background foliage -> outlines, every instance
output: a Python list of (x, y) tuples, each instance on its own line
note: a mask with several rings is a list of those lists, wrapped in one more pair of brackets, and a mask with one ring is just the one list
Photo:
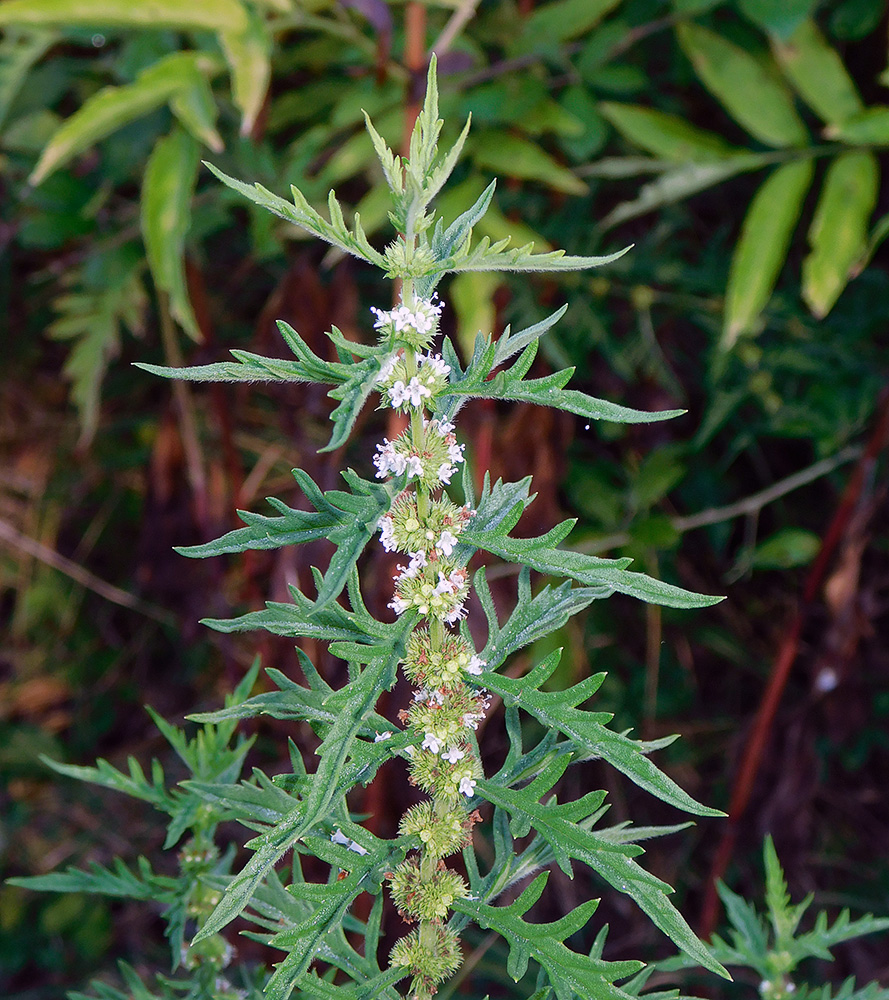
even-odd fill
[[(880, 1), (571, 0), (416, 3), (206, 0), (196, 5), (85, 0), (4, 0), (0, 5), (0, 310), (7, 332), (0, 410), (0, 606), (4, 620), (0, 706), (3, 874), (41, 873), (64, 864), (151, 852), (161, 836), (147, 812), (56, 781), (35, 755), (79, 763), (164, 753), (142, 703), (175, 720), (197, 704), (215, 708), (243, 675), (255, 648), (195, 627), (198, 617), (249, 609), (310, 577), (286, 550), (200, 564), (174, 555), (171, 546), (204, 542), (231, 528), (232, 507), (260, 510), (265, 493), (299, 499), (288, 469), (298, 465), (327, 488), (343, 463), (367, 465), (380, 422), (367, 414), (363, 442), (345, 455), (319, 456), (328, 403), (320, 390), (163, 386), (128, 365), (218, 362), (229, 348), (276, 351), (272, 319), (283, 316), (316, 348), (330, 322), (361, 340), (376, 289), (356, 264), (303, 246), (295, 229), (231, 198), (198, 163), (202, 158), (284, 194), (293, 180), (319, 208), (335, 183), (377, 241), (390, 224), (371, 190), (375, 167), (362, 109), (395, 147), (407, 128), (425, 67), (412, 51), (419, 38), (439, 52), (444, 118), (474, 117), (457, 196), (479, 195), (494, 172), (511, 177), (479, 232), (587, 254), (637, 245), (605, 274), (525, 281), (464, 274), (450, 282), (447, 330), (467, 345), (479, 328), (500, 330), (518, 313), (541, 317), (565, 300), (571, 308), (537, 366), (578, 365), (579, 388), (640, 408), (687, 407), (689, 415), (661, 426), (596, 428), (537, 409), (468, 404), (475, 466), (515, 479), (533, 466), (538, 535), (564, 513), (580, 516), (588, 552), (634, 556), (640, 569), (730, 600), (703, 613), (670, 612), (609, 603), (557, 637), (569, 681), (606, 668), (605, 708), (649, 738), (682, 731), (670, 767), (696, 798), (726, 808), (746, 764), (760, 763), (731, 857), (732, 888), (756, 897), (761, 836), (771, 829), (792, 888), (816, 892), (818, 904), (888, 912), (887, 722), (885, 441), (870, 437), (885, 408), (889, 290), (883, 237), (889, 232), (886, 13)], [(118, 956), (162, 966), (165, 946), (146, 913), (75, 896), (41, 899), (0, 887), (0, 987), (10, 996), (52, 997)], [(683, 886), (690, 919), (702, 901), (721, 827), (711, 820), (648, 853), (657, 875)], [(758, 703), (797, 627), (795, 652), (776, 718), (752, 747), (747, 738)], [(838, 952), (830, 977), (885, 978), (885, 956), (870, 940)], [(616, 906), (608, 948), (620, 959), (645, 928)], [(251, 752), (273, 767), (289, 730), (263, 722)], [(634, 817), (670, 823), (672, 812), (614, 787), (615, 815), (631, 797)], [(402, 813), (399, 788), (390, 800), (363, 803), (385, 830)], [(295, 670), (294, 650), (270, 637), (261, 651), (266, 664)], [(566, 911), (596, 892), (578, 880), (562, 884)], [(846, 485), (860, 480), (844, 521), (828, 532)], [(833, 547), (823, 568), (816, 559), (826, 537)]]

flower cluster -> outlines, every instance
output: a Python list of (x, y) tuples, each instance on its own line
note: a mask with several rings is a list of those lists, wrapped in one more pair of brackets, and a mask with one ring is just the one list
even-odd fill
[(388, 875), (393, 899), (404, 919), (420, 921), (420, 928), (398, 941), (391, 954), (391, 964), (408, 968), (413, 976), (412, 992), (428, 997), (459, 960), (459, 941), (444, 923), (453, 902), (469, 892), (460, 874), (446, 867), (443, 859), (468, 844), (478, 812), (468, 813), (462, 802), (473, 797), (482, 771), (473, 734), (489, 707), (489, 697), (469, 686), (487, 667), (464, 636), (447, 628), (464, 617), (470, 581), (459, 539), (476, 512), (453, 503), (441, 490), (465, 459), (451, 422), (423, 415), (448, 388), (450, 368), (441, 356), (428, 352), (442, 306), (433, 300), (398, 306), (387, 313), (376, 309), (376, 326), (394, 347), (374, 382), (384, 405), (412, 413), (409, 427), (392, 442), (385, 438), (374, 457), (377, 478), (406, 475), (412, 486), (402, 491), (378, 522), (383, 549), (407, 557), (398, 565), (391, 608), (399, 615), (416, 610), (425, 621), (415, 626), (407, 640), (401, 667), (416, 687), (411, 705), (398, 716), (414, 736), (404, 752), (410, 763), (410, 781), (433, 798), (411, 808), (401, 821), (400, 833), (417, 837), (421, 854), (409, 858)]
[(426, 405), (446, 390), (451, 369), (440, 355), (422, 355), (416, 359), (416, 374), (411, 373), (406, 357), (402, 354), (397, 353), (390, 356), (383, 364), (375, 383), (390, 407), (404, 411), (411, 407), (416, 409)]
[(456, 470), (456, 464), (464, 461), (464, 445), (457, 444), (453, 424), (447, 421), (435, 419), (429, 420), (424, 419), (422, 440), (416, 441), (411, 430), (407, 429), (394, 442), (384, 438), (383, 444), (377, 446), (377, 453), (374, 458), (377, 478), (408, 473), (408, 480), (417, 479), (424, 488), (431, 490), (449, 483)]
[(414, 300), (410, 307), (402, 302), (391, 310), (385, 311), (373, 306), (372, 311), (376, 317), (374, 325), (379, 332), (381, 341), (399, 343), (414, 349), (426, 350), (437, 332), (439, 319), (443, 306), (436, 297), (426, 300)]

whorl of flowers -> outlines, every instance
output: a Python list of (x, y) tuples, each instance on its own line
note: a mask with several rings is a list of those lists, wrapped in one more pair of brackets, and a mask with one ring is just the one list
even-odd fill
[(410, 809), (401, 820), (400, 833), (416, 836), (420, 851), (389, 874), (392, 897), (405, 921), (419, 921), (419, 928), (396, 943), (391, 955), (392, 964), (408, 968), (413, 976), (413, 992), (429, 996), (460, 960), (458, 938), (443, 925), (453, 901), (468, 892), (460, 874), (447, 868), (442, 860), (468, 843), (477, 812), (468, 813), (462, 802), (472, 798), (482, 771), (473, 734), (490, 706), (486, 693), (469, 686), (484, 673), (485, 665), (462, 634), (448, 629), (465, 617), (470, 583), (459, 538), (475, 512), (455, 504), (441, 492), (465, 457), (450, 421), (425, 415), (448, 390), (450, 365), (428, 349), (438, 327), (442, 304), (434, 300), (403, 302), (390, 311), (374, 310), (382, 341), (393, 347), (374, 382), (383, 405), (411, 415), (410, 425), (399, 437), (378, 445), (374, 460), (377, 478), (406, 475), (410, 486), (399, 494), (377, 524), (385, 551), (402, 554), (406, 560), (397, 564), (391, 608), (399, 615), (416, 610), (422, 619), (408, 638), (401, 668), (415, 687), (411, 707), (400, 712), (400, 719), (416, 737), (409, 749), (410, 781), (433, 798)]

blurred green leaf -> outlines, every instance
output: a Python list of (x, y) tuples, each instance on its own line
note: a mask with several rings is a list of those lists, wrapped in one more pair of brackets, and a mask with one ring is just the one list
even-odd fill
[(602, 18), (619, 5), (620, 0), (554, 0), (554, 2), (538, 5), (531, 15), (525, 22), (521, 40), (519, 45), (523, 51), (529, 47), (537, 48), (540, 44), (563, 43), (584, 34), (597, 25)]
[(0, 126), (1, 128), (12, 104), (31, 68), (57, 40), (56, 35), (46, 32), (24, 32), (8, 31), (0, 43)]
[(730, 349), (742, 333), (754, 332), (762, 311), (769, 299), (786, 256), (787, 248), (800, 214), (803, 201), (811, 183), (814, 168), (810, 159), (780, 165), (767, 179), (757, 192), (745, 216), (740, 237), (732, 258), (727, 289), (722, 342), (723, 348)]
[(631, 490), (635, 508), (645, 509), (649, 508), (664, 498), (685, 475), (685, 468), (680, 459), (679, 449), (674, 446), (665, 446), (652, 451), (642, 462), (634, 478)]
[(566, 167), (560, 164), (536, 144), (518, 136), (499, 132), (488, 131), (477, 136), (472, 141), (472, 152), (477, 165), (508, 176), (540, 182), (556, 190), (573, 195), (583, 195), (587, 193), (587, 185)]
[(801, 528), (787, 527), (779, 530), (757, 545), (753, 553), (751, 563), (755, 569), (785, 569), (809, 564), (820, 548), (820, 539), (815, 533)]
[(806, 19), (785, 39), (772, 39), (772, 51), (783, 72), (806, 103), (827, 123), (842, 123), (862, 110), (863, 105), (855, 85), (836, 50), (827, 43), (814, 21)]
[(101, 386), (109, 361), (119, 351), (121, 328), (125, 326), (135, 333), (141, 333), (146, 302), (145, 292), (141, 281), (139, 264), (124, 266), (128, 255), (123, 255), (105, 276), (106, 282), (101, 288), (69, 292), (54, 300), (53, 305), (60, 316), (47, 328), (48, 335), (56, 340), (72, 340), (73, 344), (62, 370), (72, 384), (71, 396), (76, 406), (81, 426), (80, 445), (86, 445), (92, 440), (98, 425)]
[(137, 0), (5, 0), (0, 6), (0, 25), (24, 24), (53, 26), (65, 28), (75, 25), (91, 28), (96, 27), (145, 28), (153, 29), (165, 27), (187, 30), (244, 30), (247, 22), (246, 10), (238, 0), (202, 0), (194, 4), (181, 0), (152, 0), (148, 3)]
[(751, 21), (762, 29), (783, 39), (788, 38), (802, 22), (808, 17), (818, 5), (818, 0), (738, 0), (739, 9)]
[(867, 108), (841, 123), (832, 125), (825, 129), (825, 134), (828, 138), (852, 144), (870, 144), (882, 146), (889, 146), (889, 107), (880, 105)]
[[(598, 223), (603, 230), (668, 204), (675, 203), (722, 182), (739, 173), (760, 169), (768, 160), (767, 154), (747, 154), (709, 163), (695, 163), (662, 169), (659, 176), (642, 187), (636, 199), (619, 204)], [(626, 168), (626, 175), (644, 170), (647, 164), (657, 164), (664, 161), (642, 161), (637, 158), (610, 161), (615, 165)]]
[(29, 180), (32, 185), (40, 184), (45, 178), (75, 156), (126, 124), (143, 116), (166, 102), (178, 92), (194, 87), (202, 72), (210, 71), (213, 64), (210, 57), (190, 52), (176, 52), (162, 59), (142, 72), (133, 83), (118, 87), (106, 87), (91, 97), (63, 123), (43, 152)]
[(141, 199), (141, 227), (153, 278), (158, 290), (169, 295), (170, 312), (191, 338), (201, 340), (201, 334), (189, 300), (184, 269), (184, 248), (190, 220), (190, 207), (196, 181), (199, 155), (196, 142), (182, 130), (177, 129), (157, 142), (146, 166)]
[(222, 139), (215, 127), (218, 110), (210, 84), (202, 74), (195, 72), (192, 86), (184, 87), (173, 94), (170, 100), (171, 109), (179, 121), (197, 141), (202, 143), (216, 153), (221, 152), (224, 147)]
[(697, 25), (682, 23), (676, 29), (679, 42), (705, 86), (716, 97), (731, 116), (757, 140), (774, 147), (805, 145), (809, 138), (807, 129), (795, 109), (792, 98), (775, 74), (756, 57), (716, 33)]
[(876, 203), (879, 189), (879, 165), (874, 153), (852, 151), (837, 156), (828, 169), (808, 236), (811, 251), (804, 261), (802, 269), (802, 296), (814, 315), (822, 319), (830, 310), (852, 276), (854, 268), (866, 251), (868, 243), (868, 224)]
[(604, 116), (626, 139), (656, 156), (668, 160), (700, 162), (723, 158), (744, 151), (729, 145), (720, 135), (697, 128), (678, 116), (636, 105), (608, 102), (601, 102), (597, 108)]
[(453, 306), (458, 321), (457, 340), (465, 356), (471, 356), (474, 342), (479, 333), (493, 331), (496, 321), (496, 309), (493, 299), (494, 292), (502, 283), (502, 277), (488, 272), (466, 272), (455, 276), (450, 285), (449, 298)]
[(242, 115), (241, 134), (246, 136), (250, 134), (265, 99), (271, 77), (272, 40), (263, 18), (256, 12), (250, 10), (247, 23), (243, 28), (220, 30), (219, 39), (231, 72), (234, 101)]

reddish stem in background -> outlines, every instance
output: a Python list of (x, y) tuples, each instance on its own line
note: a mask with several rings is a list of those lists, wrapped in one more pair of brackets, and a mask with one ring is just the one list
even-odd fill
[(731, 859), (738, 836), (741, 821), (749, 803), (778, 707), (792, 667), (796, 659), (803, 627), (811, 604), (821, 587), (831, 560), (858, 503), (868, 470), (889, 441), (889, 391), (884, 391), (878, 405), (876, 422), (865, 451), (858, 461), (822, 542), (819, 552), (807, 576), (801, 597), (775, 658), (770, 677), (751, 727), (732, 789), (727, 823), (713, 860), (699, 919), (699, 934), (706, 941), (713, 935), (720, 915), (720, 903), (715, 883), (723, 877)]

